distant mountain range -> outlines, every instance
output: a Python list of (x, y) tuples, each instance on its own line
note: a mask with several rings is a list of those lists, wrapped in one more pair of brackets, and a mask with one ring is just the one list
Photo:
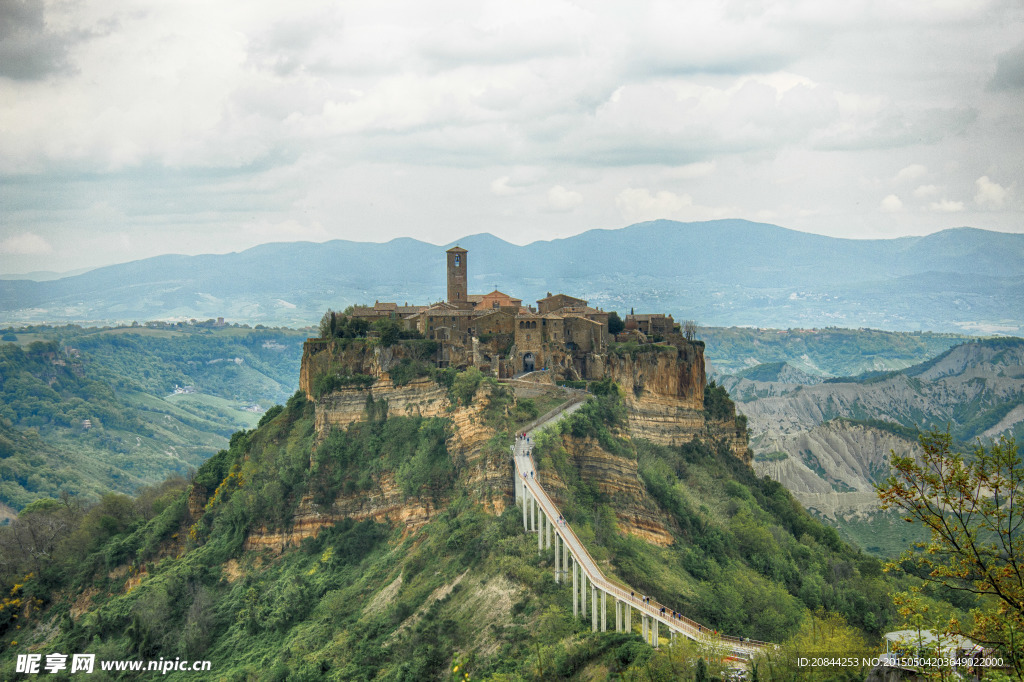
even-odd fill
[[(799, 232), (772, 225), (736, 220), (684, 223), (661, 220), (614, 230), (594, 230), (569, 238), (517, 246), (487, 234), (472, 235), (457, 242), (469, 251), (470, 292), (482, 294), (496, 288), (531, 301), (557, 290), (578, 295), (607, 310), (665, 312), (706, 325), (750, 325), (766, 327), (850, 327), (1016, 334), (1024, 332), (1024, 236), (962, 227), (925, 236), (882, 240), (849, 240)], [(51, 281), (0, 280), (0, 323), (115, 321), (224, 317), (231, 321), (296, 326), (315, 324), (325, 309), (381, 300), (427, 304), (445, 296), (444, 247), (404, 238), (381, 244), (344, 241), (264, 244), (239, 253), (193, 256), (166, 255), (108, 267)]]

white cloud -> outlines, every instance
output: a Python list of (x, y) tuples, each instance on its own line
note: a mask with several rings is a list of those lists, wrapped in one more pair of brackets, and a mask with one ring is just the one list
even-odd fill
[(903, 208), (903, 204), (899, 197), (894, 194), (890, 194), (881, 201), (880, 210), (884, 212), (891, 213), (900, 212)]
[(583, 197), (580, 193), (569, 190), (560, 185), (556, 185), (549, 190), (547, 194), (548, 206), (552, 211), (570, 211), (580, 206), (583, 202)]
[(943, 212), (948, 213), (959, 212), (964, 209), (964, 203), (961, 201), (955, 201), (944, 198), (938, 202), (933, 202), (929, 204), (929, 209), (936, 212)]
[(52, 247), (45, 239), (38, 235), (30, 232), (26, 232), (12, 236), (0, 242), (0, 255), (23, 256), (33, 256), (46, 255), (52, 253)]
[(490, 189), (491, 193), (497, 196), (510, 196), (521, 193), (523, 189), (519, 187), (514, 187), (510, 185), (511, 177), (506, 175), (493, 180), (490, 184)]
[(730, 206), (715, 207), (697, 204), (689, 193), (678, 194), (667, 190), (662, 190), (652, 193), (648, 188), (627, 188), (616, 196), (615, 203), (624, 219), (630, 222), (646, 221), (660, 219), (695, 220), (708, 220), (728, 217), (737, 215), (737, 208)]
[(934, 185), (928, 184), (930, 185), (919, 185), (913, 192), (913, 196), (918, 199), (927, 199), (936, 196), (939, 192), (939, 188)]
[(920, 178), (927, 174), (927, 167), (921, 164), (912, 164), (905, 167), (898, 172), (893, 180), (899, 182), (912, 181)]
[(629, 188), (622, 191), (616, 198), (616, 204), (625, 219), (631, 221), (642, 221), (676, 217), (684, 210), (693, 206), (693, 198), (688, 194), (677, 194), (663, 190), (653, 194), (647, 188)]
[(707, 161), (703, 162), (698, 162), (672, 168), (667, 171), (667, 176), (682, 180), (686, 180), (700, 178), (708, 176), (715, 172), (716, 166), (715, 161)]
[(997, 183), (993, 182), (986, 176), (982, 176), (976, 180), (977, 190), (974, 200), (978, 205), (989, 208), (998, 209), (1003, 207), (1008, 193), (1007, 189)]

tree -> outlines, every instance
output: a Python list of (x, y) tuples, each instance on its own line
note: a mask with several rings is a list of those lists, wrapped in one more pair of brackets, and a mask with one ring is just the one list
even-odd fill
[(691, 341), (695, 338), (698, 325), (695, 320), (688, 320), (690, 319), (682, 321), (682, 330), (684, 335), (687, 340)]
[(333, 337), (336, 323), (335, 317), (335, 313), (329, 308), (322, 317), (319, 323), (319, 328), (320, 338), (328, 339)]
[(964, 628), (955, 617), (949, 620), (947, 632), (968, 637), (980, 644), (998, 648), (1019, 679), (1024, 679), (1024, 534), (1021, 527), (1024, 522), (1024, 469), (1014, 439), (1002, 437), (988, 447), (978, 443), (969, 457), (955, 451), (950, 433), (933, 431), (920, 437), (923, 452), (919, 457), (891, 455), (892, 473), (878, 489), (883, 509), (900, 509), (908, 522), (921, 522), (930, 532), (930, 541), (904, 553), (900, 563), (916, 566), (925, 583), (977, 598), (982, 607), (972, 610), (973, 628)]
[(610, 311), (608, 319), (608, 328), (609, 334), (614, 335), (623, 331), (625, 327), (625, 324), (616, 311)]

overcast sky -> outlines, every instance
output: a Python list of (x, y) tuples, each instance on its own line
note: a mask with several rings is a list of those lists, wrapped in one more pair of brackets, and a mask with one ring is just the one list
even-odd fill
[(687, 221), (735, 216), (833, 236), (869, 238), (924, 234), (959, 225), (1024, 233), (1024, 4), (1017, 0), (853, 0), (609, 2), (458, 2), (332, 2), (239, 0), (151, 2), (119, 0), (0, 0), (0, 273), (76, 269), (168, 253), (229, 252), (267, 241), (348, 239), (379, 242), (406, 235), (438, 244), (483, 231), (520, 244), (663, 217)]

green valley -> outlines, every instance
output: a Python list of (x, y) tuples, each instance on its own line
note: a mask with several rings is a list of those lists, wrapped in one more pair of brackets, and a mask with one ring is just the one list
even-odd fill
[(171, 473), (185, 473), (225, 446), (229, 435), (241, 428), (253, 428), (266, 408), (294, 393), (303, 331), (186, 325), (154, 325), (147, 326), (89, 329), (77, 327), (34, 327), (5, 332), (0, 348), (0, 499), (1, 509), (18, 509), (40, 497), (56, 498), (62, 492), (94, 499), (109, 491), (129, 493), (146, 484), (158, 483)]

